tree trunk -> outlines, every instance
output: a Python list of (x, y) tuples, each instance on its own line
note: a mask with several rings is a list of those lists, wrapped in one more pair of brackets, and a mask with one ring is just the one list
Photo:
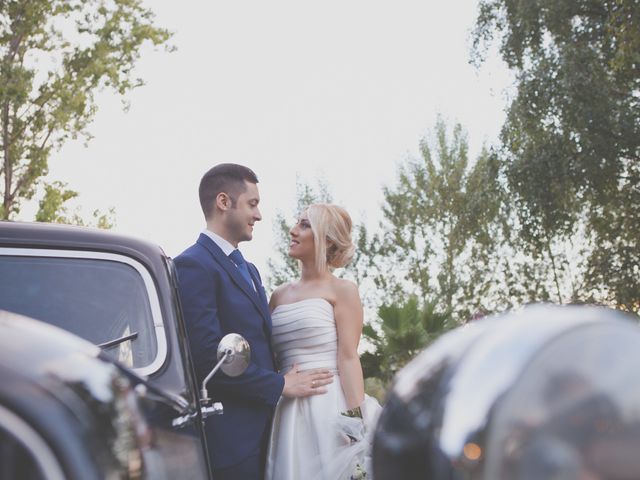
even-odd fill
[(550, 243), (550, 239), (547, 237), (546, 247), (547, 245), (547, 250), (551, 263), (553, 271), (554, 280), (556, 287), (557, 295), (558, 299), (558, 303), (563, 304), (563, 300), (561, 295), (559, 281), (556, 268), (554, 257), (551, 251)]

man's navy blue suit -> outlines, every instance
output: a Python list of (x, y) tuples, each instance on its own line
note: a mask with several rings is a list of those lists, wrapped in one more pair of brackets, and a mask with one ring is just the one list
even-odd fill
[(224, 414), (208, 417), (205, 427), (210, 456), (214, 470), (224, 470), (256, 456), (262, 461), (274, 408), (283, 390), (284, 378), (275, 372), (275, 365), (270, 343), (272, 326), (266, 295), (257, 270), (253, 264), (247, 264), (256, 289), (249, 285), (231, 259), (227, 257), (216, 243), (205, 234), (201, 234), (196, 243), (175, 258), (182, 306), (197, 376), (200, 382), (205, 378), (217, 361), (216, 354), (219, 341), (227, 333), (239, 333), (249, 342), (251, 349), (251, 361), (247, 371), (238, 377), (232, 378), (219, 371), (208, 384), (210, 393), (216, 401), (223, 401)]

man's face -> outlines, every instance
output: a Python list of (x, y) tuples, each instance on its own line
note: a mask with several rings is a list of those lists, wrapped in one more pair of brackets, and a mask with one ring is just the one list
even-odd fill
[(232, 243), (236, 244), (242, 241), (248, 241), (252, 239), (254, 223), (262, 219), (258, 206), (260, 199), (257, 185), (249, 182), (245, 181), (245, 191), (238, 196), (234, 206), (227, 211), (226, 220), (226, 228), (230, 238), (228, 240)]

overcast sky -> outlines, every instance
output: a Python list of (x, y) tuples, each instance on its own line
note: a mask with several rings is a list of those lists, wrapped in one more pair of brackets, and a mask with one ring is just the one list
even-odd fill
[(478, 3), (472, 0), (372, 1), (234, 1), (150, 0), (145, 3), (155, 11), (157, 24), (173, 30), (176, 53), (145, 51), (136, 71), (148, 83), (128, 96), (132, 108), (125, 113), (118, 98), (108, 93), (99, 95), (99, 112), (89, 130), (95, 136), (86, 149), (81, 141), (67, 143), (50, 161), (50, 178), (63, 180), (80, 193), (80, 202), (87, 214), (96, 208), (116, 207), (116, 231), (142, 237), (160, 244), (172, 257), (194, 242), (204, 225), (197, 198), (197, 185), (202, 174), (217, 162), (239, 162), (252, 168), (259, 176), (263, 220), (254, 230), (254, 241), (240, 245), (246, 256), (268, 275), (266, 262), (273, 249), (272, 223), (278, 208), (288, 213), (294, 203), (296, 175), (309, 182), (320, 176), (326, 180), (337, 203), (346, 207), (357, 222), (364, 216), (370, 226), (378, 223), (383, 185), (392, 184), (399, 163), (418, 154), (419, 140), (433, 128), (438, 112), (450, 123), (458, 121), (467, 130), (472, 160), (484, 144), (495, 143), (504, 118), (505, 92), (511, 78), (501, 62), (492, 58), (478, 72), (468, 62), (471, 31)]

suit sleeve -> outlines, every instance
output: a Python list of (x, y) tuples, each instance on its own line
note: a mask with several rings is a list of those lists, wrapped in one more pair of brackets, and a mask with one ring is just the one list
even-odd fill
[[(224, 335), (220, 325), (216, 300), (216, 278), (214, 273), (209, 271), (197, 260), (184, 256), (175, 258), (179, 289), (189, 342), (199, 383), (203, 380), (217, 362), (217, 346)], [(229, 377), (219, 370), (208, 383), (214, 390), (275, 406), (282, 392), (284, 385), (284, 376), (250, 363), (246, 371), (238, 377)]]

